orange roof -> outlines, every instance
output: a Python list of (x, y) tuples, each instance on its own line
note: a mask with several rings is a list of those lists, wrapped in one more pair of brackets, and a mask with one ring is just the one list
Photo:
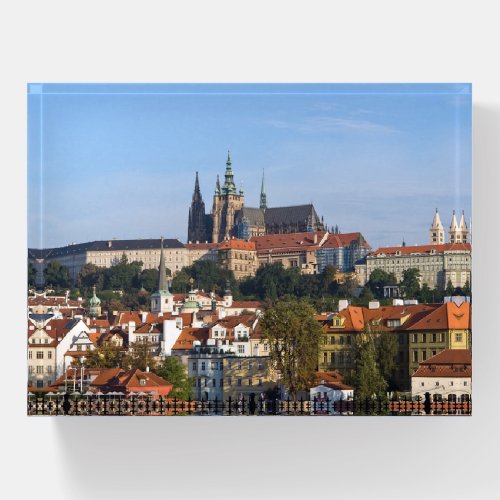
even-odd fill
[(261, 302), (255, 301), (234, 301), (229, 309), (234, 308), (238, 308), (246, 309), (244, 308), (251, 309), (256, 309), (261, 307), (262, 306)]
[[(321, 240), (325, 235), (327, 231), (319, 231), (317, 232), (294, 233), (286, 234), (272, 234), (252, 237), (250, 241), (255, 242), (257, 251), (277, 249), (300, 249), (307, 248), (307, 250), (317, 249), (316, 248)], [(314, 240), (316, 235), (316, 243)]]
[(424, 316), (418, 321), (407, 328), (410, 330), (425, 330), (448, 329), (460, 329), (465, 330), (470, 329), (471, 303), (465, 302), (460, 305), (449, 302), (451, 303), (440, 304), (430, 313)]
[(218, 243), (188, 243), (184, 246), (189, 250), (202, 250), (217, 249), (218, 245)]
[(322, 246), (322, 248), (336, 248), (348, 246), (354, 242), (359, 241), (361, 246), (371, 248), (369, 244), (365, 241), (362, 235), (358, 231), (353, 233), (335, 234), (330, 234), (325, 242)]
[(234, 249), (252, 251), (256, 251), (256, 245), (254, 241), (247, 241), (239, 239), (230, 239), (232, 240), (227, 240), (220, 243), (218, 248), (221, 250), (226, 249)]
[(385, 247), (379, 248), (369, 255), (372, 256), (381, 254), (390, 255), (395, 255), (398, 251), (402, 255), (421, 254), (425, 253), (429, 255), (433, 249), (437, 253), (442, 253), (446, 251), (471, 251), (471, 244), (467, 243), (455, 243), (457, 244), (445, 243), (447, 244), (435, 245), (423, 245), (407, 246)]
[(194, 341), (200, 341), (201, 343), (205, 343), (209, 336), (209, 332), (208, 328), (186, 328), (182, 330), (172, 348), (172, 350), (181, 350), (192, 349)]

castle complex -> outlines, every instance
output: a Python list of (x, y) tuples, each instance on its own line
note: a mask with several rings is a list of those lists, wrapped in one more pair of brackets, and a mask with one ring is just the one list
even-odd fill
[(323, 218), (319, 218), (312, 204), (281, 207), (268, 208), (264, 177), (262, 177), (262, 182), (259, 208), (246, 207), (242, 188), (237, 190), (234, 180), (234, 175), (230, 156), (228, 152), (223, 185), (221, 187), (218, 175), (213, 200), (212, 211), (210, 215), (205, 213), (205, 205), (200, 191), (198, 173), (196, 173), (195, 186), (189, 213), (188, 226), (188, 242), (209, 242), (218, 243), (233, 237), (247, 240), (254, 236), (260, 236), (266, 234), (284, 234), (320, 231), (325, 230)]

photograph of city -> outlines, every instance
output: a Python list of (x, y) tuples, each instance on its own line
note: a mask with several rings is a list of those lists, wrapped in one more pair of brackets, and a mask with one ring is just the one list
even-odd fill
[(472, 416), (472, 85), (468, 84), (80, 84), (30, 83), (28, 91), (27, 413), (33, 416)]

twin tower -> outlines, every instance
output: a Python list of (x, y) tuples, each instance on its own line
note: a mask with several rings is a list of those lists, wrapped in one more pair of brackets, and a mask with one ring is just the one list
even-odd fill
[[(465, 221), (464, 213), (462, 210), (462, 215), (459, 223), (457, 223), (456, 213), (453, 211), (452, 219), (448, 233), (449, 237), (449, 243), (453, 244), (458, 243), (470, 243), (469, 230)], [(445, 244), (445, 231), (439, 216), (437, 207), (432, 224), (429, 231), (430, 237), (430, 244), (435, 245)]]

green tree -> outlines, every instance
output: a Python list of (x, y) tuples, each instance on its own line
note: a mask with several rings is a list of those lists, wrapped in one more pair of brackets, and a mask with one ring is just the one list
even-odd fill
[(370, 275), (367, 285), (375, 296), (380, 299), (384, 297), (384, 286), (395, 285), (397, 282), (395, 275), (393, 273), (389, 273), (381, 269), (374, 269)]
[(396, 379), (397, 359), (399, 347), (397, 334), (390, 332), (379, 332), (374, 339), (374, 343), (376, 355), (376, 359), (380, 373), (383, 378), (387, 383), (389, 389), (399, 389), (398, 381)]
[(421, 303), (430, 303), (434, 302), (434, 293), (427, 284), (428, 283), (424, 283), (421, 288), (419, 293), (418, 298)]
[(51, 261), (47, 266), (44, 271), (45, 284), (53, 287), (57, 289), (64, 288), (69, 288), (71, 283), (69, 272), (67, 267), (63, 266), (60, 262), (56, 261)]
[(446, 295), (449, 296), (453, 295), (454, 291), (455, 293), (455, 288), (452, 283), (451, 280), (448, 280), (446, 288)]
[(315, 312), (312, 306), (302, 300), (292, 299), (277, 301), (274, 306), (266, 310), (260, 320), (264, 338), (268, 341), (270, 348), (269, 358), (275, 369), (279, 371), (283, 385), (287, 388), (290, 395), (295, 399), (299, 391), (308, 389), (314, 375), (318, 360), (319, 346), (322, 331), (320, 325), (314, 318)]
[(97, 346), (94, 350), (90, 351), (86, 358), (85, 365), (89, 368), (97, 368), (101, 369), (110, 368), (121, 368), (124, 356), (123, 352), (119, 346), (111, 342), (104, 342), (101, 346)]
[(155, 369), (155, 373), (163, 378), (173, 385), (173, 388), (169, 396), (175, 398), (183, 400), (188, 400), (192, 395), (192, 387), (193, 380), (187, 376), (186, 369), (179, 359), (173, 356), (167, 356)]
[(32, 287), (36, 285), (36, 279), (37, 271), (34, 265), (30, 262), (28, 262), (28, 287)]
[(82, 290), (86, 290), (87, 295), (94, 285), (98, 291), (103, 288), (104, 276), (104, 268), (95, 265), (91, 263), (86, 263), (81, 269), (77, 276), (76, 281), (76, 286)]
[[(157, 291), (159, 282), (159, 269), (144, 269), (140, 275), (140, 280), (141, 288), (143, 288), (149, 292), (153, 292)], [(166, 274), (169, 275), (170, 271)]]
[(348, 276), (344, 282), (339, 285), (338, 289), (338, 293), (340, 297), (347, 298), (351, 298), (355, 296), (355, 292), (358, 287), (357, 278)]
[(370, 334), (357, 336), (354, 352), (354, 369), (352, 374), (345, 380), (354, 387), (354, 397), (358, 400), (362, 401), (376, 397), (380, 399), (385, 400), (387, 396), (387, 383), (384, 379), (380, 371), (377, 361), (377, 354), (373, 335)]
[(140, 275), (143, 263), (139, 261), (136, 261), (129, 263), (125, 254), (123, 254), (119, 262), (111, 267), (104, 270), (104, 289), (121, 290), (127, 292), (134, 288), (140, 288)]
[(154, 371), (157, 364), (153, 350), (153, 344), (149, 341), (140, 341), (131, 344), (127, 353), (123, 360), (123, 367), (126, 369), (132, 369), (137, 368), (144, 371), (148, 368)]
[(469, 280), (467, 280), (463, 288), (463, 292), (465, 296), (471, 296), (471, 289)]
[(403, 271), (402, 279), (400, 284), (403, 292), (403, 296), (408, 299), (413, 299), (417, 298), (420, 290), (420, 271), (416, 268), (411, 268)]

